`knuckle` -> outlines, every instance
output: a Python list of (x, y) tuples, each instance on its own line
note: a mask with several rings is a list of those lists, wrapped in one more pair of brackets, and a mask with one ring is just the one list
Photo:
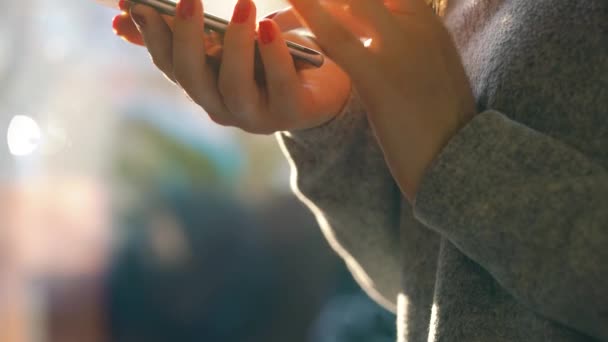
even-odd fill
[(262, 135), (269, 135), (273, 134), (278, 131), (277, 130), (273, 128), (271, 127), (273, 126), (264, 126), (258, 125), (254, 126), (248, 125), (244, 125), (239, 127), (242, 130), (246, 132), (251, 134)]
[(249, 133), (256, 134), (261, 134), (261, 133), (266, 125), (263, 119), (256, 115), (251, 115), (245, 116), (240, 117), (239, 127), (243, 130)]
[(232, 126), (233, 126), (232, 122), (225, 117), (221, 115), (218, 115), (213, 113), (207, 112), (208, 115), (212, 122), (221, 126), (227, 127)]

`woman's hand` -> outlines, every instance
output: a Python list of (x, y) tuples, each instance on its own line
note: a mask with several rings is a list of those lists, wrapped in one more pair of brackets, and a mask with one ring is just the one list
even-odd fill
[[(203, 10), (201, 0), (181, 0), (178, 5), (176, 17), (171, 19), (161, 16), (154, 9), (140, 5), (131, 5), (130, 13), (140, 33), (141, 41), (148, 49), (156, 66), (170, 79), (183, 88), (190, 98), (204, 109), (214, 121), (222, 125), (238, 127), (251, 133), (268, 134), (278, 131), (306, 129), (323, 124), (338, 114), (346, 102), (350, 93), (350, 79), (336, 64), (328, 59), (322, 68), (297, 70), (287, 48), (279, 26), (272, 20), (265, 20), (260, 23), (257, 38), (264, 67), (265, 82), (262, 86), (254, 77), (254, 44), (256, 37), (256, 9), (252, 0), (238, 0), (233, 19), (225, 35), (221, 62), (217, 65), (209, 62), (203, 37)], [(123, 23), (121, 18), (115, 19), (114, 28), (120, 36), (130, 35), (127, 40), (137, 43), (137, 35), (129, 30), (129, 24)], [(287, 33), (284, 37), (315, 48), (309, 40), (295, 34)]]
[[(145, 46), (142, 36), (130, 15), (131, 2), (124, 0), (119, 0), (119, 6), (122, 12), (113, 19), (113, 28), (116, 34), (128, 42), (136, 45)], [(279, 27), (282, 33), (305, 27), (303, 23), (291, 7), (289, 7), (284, 9), (273, 12), (266, 16), (265, 19), (272, 19)], [(171, 29), (173, 26), (173, 17), (163, 15), (162, 17)]]
[[(424, 0), (341, 0), (342, 8), (359, 23), (356, 27), (330, 13), (326, 6), (320, 4), (318, 0), (289, 0), (317, 37), (318, 42), (325, 52), (349, 74), (368, 111), (369, 118), (393, 174), (405, 194), (412, 202), (426, 170), (450, 138), (475, 115), (475, 101), (457, 50), (447, 30)], [(361, 42), (361, 31), (373, 39), (367, 48)], [(336, 0), (325, 0), (336, 4)]]

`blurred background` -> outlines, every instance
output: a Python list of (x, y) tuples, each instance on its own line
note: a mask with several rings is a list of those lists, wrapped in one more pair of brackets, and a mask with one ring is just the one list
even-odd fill
[[(395, 341), (394, 317), (367, 298), (351, 278), (340, 259), (330, 250), (311, 215), (292, 195), (288, 184), (289, 168), (273, 136), (254, 136), (214, 125), (199, 108), (191, 103), (154, 69), (145, 50), (122, 41), (112, 34), (111, 21), (118, 11), (100, 6), (92, 0), (3, 0), (0, 15), (0, 342), (42, 341), (77, 342), (114, 341), (309, 341), (320, 342)], [(207, 11), (229, 19), (235, 0), (206, 0)], [(260, 17), (286, 5), (279, 0), (257, 0)]]

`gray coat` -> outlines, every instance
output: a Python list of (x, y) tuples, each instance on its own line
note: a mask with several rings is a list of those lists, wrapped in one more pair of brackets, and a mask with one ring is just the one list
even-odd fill
[(392, 179), (357, 96), (354, 92), (344, 112), (331, 122), (315, 129), (279, 134), (279, 139), (293, 167), (293, 187), (301, 199), (313, 210), (327, 238), (369, 294), (386, 307), (397, 312), (399, 341), (572, 341), (608, 340), (608, 0), (454, 0), (444, 21), (452, 33), (473, 86), (479, 114), (450, 141), (427, 172), (413, 206), (404, 199)]

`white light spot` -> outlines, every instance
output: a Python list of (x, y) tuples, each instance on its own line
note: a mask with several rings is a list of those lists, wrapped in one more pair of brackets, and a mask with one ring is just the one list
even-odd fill
[(10, 153), (16, 156), (26, 156), (31, 154), (39, 148), (41, 141), (41, 131), (39, 126), (34, 119), (23, 115), (16, 115), (11, 121), (8, 128), (7, 137), (7, 141)]
[(408, 340), (408, 319), (407, 315), (408, 311), (409, 301), (406, 295), (399, 293), (397, 299), (397, 342), (404, 342)]
[(363, 40), (363, 44), (366, 48), (370, 47), (373, 42), (373, 39), (372, 38), (368, 38)]
[(438, 319), (439, 311), (438, 313), (439, 308), (437, 304), (433, 303), (432, 307), (430, 324), (429, 329), (428, 342), (432, 342), (436, 341), (436, 332), (438, 325)]

